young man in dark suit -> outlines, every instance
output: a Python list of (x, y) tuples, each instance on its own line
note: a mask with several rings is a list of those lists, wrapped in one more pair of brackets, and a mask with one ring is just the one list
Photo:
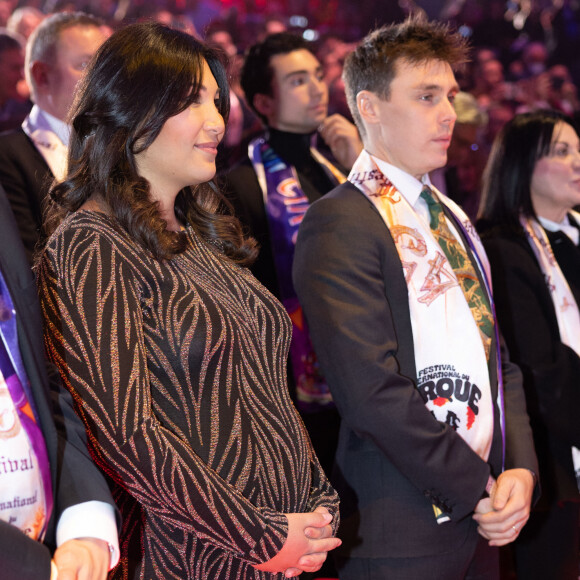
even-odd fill
[[(118, 560), (116, 509), (105, 481), (88, 454), (83, 426), (73, 411), (70, 395), (59, 388), (56, 371), (49, 376), (44, 356), (41, 315), (37, 301), (36, 284), (25, 255), (14, 219), (4, 192), (0, 186), (0, 291), (1, 295), (0, 346), (0, 493), (0, 575), (3, 580), (70, 580), (84, 579), (105, 580), (108, 571)], [(29, 525), (29, 504), (37, 508), (33, 526)], [(21, 386), (20, 400), (13, 396), (15, 381)], [(47, 473), (45, 478), (36, 479), (35, 474)], [(34, 491), (25, 497), (27, 489)]]
[(347, 59), (344, 76), (349, 104), (365, 145), (346, 182), (310, 207), (300, 227), (294, 262), (294, 283), (309, 325), (313, 343), (342, 419), (334, 482), (341, 497), (341, 546), (337, 561), (341, 580), (499, 578), (498, 546), (513, 541), (527, 520), (538, 471), (518, 368), (509, 363), (497, 333), (485, 254), (470, 222), (461, 209), (432, 188), (427, 173), (445, 164), (455, 118), (453, 99), (459, 89), (452, 69), (466, 60), (465, 42), (442, 25), (412, 18), (403, 23), (384, 27), (368, 35)]
[[(265, 133), (250, 143), (248, 156), (225, 176), (225, 190), (233, 202), (237, 215), (260, 244), (260, 255), (252, 267), (253, 274), (283, 302), (294, 324), (289, 369), (289, 384), (291, 392), (308, 430), (318, 457), (324, 469), (329, 472), (333, 462), (338, 433), (339, 419), (315, 360), (291, 282), (292, 257), (298, 226), (308, 206), (346, 179), (346, 174), (362, 147), (356, 127), (345, 118), (337, 114), (328, 116), (328, 88), (324, 80), (323, 67), (313, 52), (312, 44), (293, 33), (276, 33), (248, 48), (241, 77), (241, 84), (249, 105), (262, 120), (266, 128)], [(331, 161), (322, 155), (318, 147), (326, 144), (336, 160)]]

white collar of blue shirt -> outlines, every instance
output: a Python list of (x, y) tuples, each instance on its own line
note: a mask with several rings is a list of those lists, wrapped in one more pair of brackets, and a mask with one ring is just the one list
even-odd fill
[(571, 225), (569, 219), (567, 214), (564, 219), (561, 223), (554, 222), (538, 215), (538, 219), (541, 225), (547, 230), (553, 232), (561, 231), (570, 238), (572, 242), (576, 245), (578, 245), (580, 238), (580, 231), (575, 226)]
[(70, 135), (70, 126), (63, 121), (55, 117), (39, 107), (38, 105), (34, 105), (28, 116), (29, 123), (32, 127), (32, 130), (39, 129), (49, 130), (56, 135), (63, 144), (68, 147)]

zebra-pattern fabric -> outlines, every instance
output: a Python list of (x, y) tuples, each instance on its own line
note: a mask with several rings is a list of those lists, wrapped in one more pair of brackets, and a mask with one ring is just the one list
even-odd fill
[(284, 577), (257, 571), (251, 566), (273, 557), (284, 543), (287, 531), (286, 513), (311, 511), (325, 505), (338, 520), (338, 498), (318, 464), (302, 423), (290, 399), (286, 383), (286, 363), (292, 326), (281, 304), (244, 268), (233, 264), (199, 238), (191, 226), (187, 228), (188, 250), (171, 260), (158, 261), (118, 229), (110, 218), (97, 212), (80, 211), (67, 217), (50, 239), (39, 264), (38, 277), (48, 353), (74, 397), (77, 411), (86, 426), (91, 454), (108, 477), (123, 517), (121, 536), (121, 561), (109, 577), (116, 579), (259, 579)]

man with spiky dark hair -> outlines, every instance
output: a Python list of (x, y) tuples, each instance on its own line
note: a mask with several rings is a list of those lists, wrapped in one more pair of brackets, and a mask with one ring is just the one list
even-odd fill
[(513, 541), (528, 518), (538, 468), (518, 369), (508, 361), (497, 332), (485, 253), (466, 214), (432, 186), (427, 173), (445, 164), (456, 115), (452, 101), (459, 89), (453, 70), (468, 57), (463, 39), (444, 25), (413, 17), (403, 23), (383, 27), (369, 34), (346, 60), (344, 74), (348, 103), (365, 145), (346, 182), (310, 206), (299, 231), (294, 263), (294, 283), (310, 328), (312, 340), (342, 420), (334, 483), (341, 497), (341, 545), (337, 560), (341, 580), (495, 579), (499, 577), (498, 546)]

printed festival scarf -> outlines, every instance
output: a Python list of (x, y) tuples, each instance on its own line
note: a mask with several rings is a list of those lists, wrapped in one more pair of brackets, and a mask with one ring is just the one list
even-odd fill
[[(382, 172), (369, 154), (363, 150), (348, 178), (376, 207), (389, 230), (397, 248), (407, 284), (417, 373), (417, 387), (427, 407), (438, 421), (445, 423), (455, 430), (485, 462), (488, 458), (492, 444), (493, 424), (493, 409), (489, 371), (485, 351), (478, 328), (454, 272), (429, 227)], [(440, 193), (439, 198), (455, 217), (454, 226), (463, 232), (469, 244), (485, 283), (491, 301), (489, 266), (481, 243), (470, 221), (461, 209)], [(498, 402), (503, 435), (503, 393), (499, 354), (497, 352), (498, 376)]]
[(48, 454), (23, 363), (20, 354), (16, 316), (10, 292), (0, 271), (0, 450), (2, 454), (2, 486), (0, 486), (0, 518), (18, 527), (30, 538), (41, 541), (44, 537), (53, 506), (52, 483)]
[[(543, 227), (536, 220), (520, 215), (520, 222), (523, 227), (526, 237), (539, 264), (547, 285), (555, 310), (561, 341), (576, 352), (580, 357), (580, 311), (568, 283), (555, 258), (550, 243)], [(578, 487), (580, 491), (580, 450), (572, 446), (572, 457)], [(580, 214), (574, 211), (569, 211), (573, 219), (580, 224)]]
[[(321, 372), (312, 346), (304, 316), (293, 286), (291, 274), (298, 228), (310, 204), (301, 187), (294, 168), (286, 164), (277, 154), (264, 138), (259, 137), (250, 143), (248, 153), (257, 175), (263, 194), (270, 233), (271, 243), (282, 302), (291, 319), (293, 327), (290, 356), (296, 387), (297, 406), (303, 411), (310, 412), (333, 405), (329, 389)], [(338, 184), (346, 181), (346, 177), (312, 147), (310, 152), (316, 160)]]

